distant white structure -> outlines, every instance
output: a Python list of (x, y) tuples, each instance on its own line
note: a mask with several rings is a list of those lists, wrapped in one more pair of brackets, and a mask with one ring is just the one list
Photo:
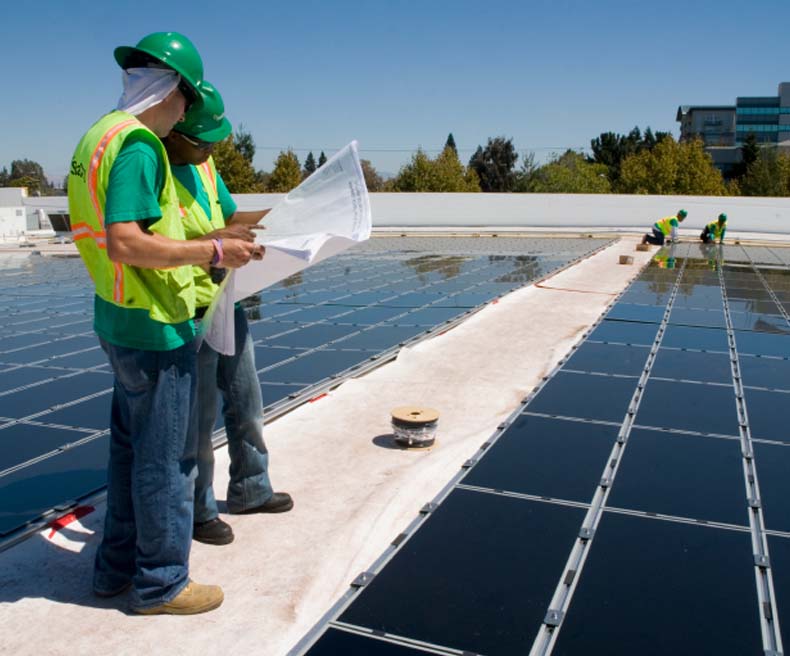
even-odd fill
[(27, 195), (27, 189), (23, 187), (15, 188), (0, 188), (0, 239), (18, 238), (22, 237), (27, 230), (27, 222), (25, 205), (23, 200)]

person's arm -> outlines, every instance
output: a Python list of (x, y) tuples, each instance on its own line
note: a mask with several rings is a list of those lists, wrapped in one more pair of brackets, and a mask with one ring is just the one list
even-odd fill
[(678, 223), (676, 219), (673, 219), (670, 223), (671, 229), (670, 238), (672, 242), (676, 242), (678, 239)]
[(723, 244), (726, 231), (726, 227), (723, 227), (719, 241), (720, 244)]
[[(145, 231), (137, 221), (111, 223), (107, 227), (107, 254), (112, 261), (143, 268), (161, 269), (186, 265), (207, 265), (212, 263), (216, 255), (216, 250), (213, 240), (212, 233), (193, 240), (175, 240), (153, 233)], [(243, 239), (233, 238), (223, 238), (222, 245), (223, 257), (221, 266), (228, 268), (237, 268), (244, 265), (251, 259), (259, 259), (263, 257), (263, 247)]]

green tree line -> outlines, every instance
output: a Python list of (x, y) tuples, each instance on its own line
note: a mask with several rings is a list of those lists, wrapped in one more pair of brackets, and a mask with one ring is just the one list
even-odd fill
[[(368, 159), (360, 160), (369, 191), (410, 192), (599, 193), (673, 195), (699, 195), (790, 196), (790, 157), (768, 147), (761, 147), (753, 134), (747, 136), (741, 149), (741, 161), (726, 182), (699, 140), (678, 142), (668, 133), (636, 128), (626, 134), (604, 132), (590, 142), (590, 154), (571, 150), (555, 154), (544, 164), (537, 166), (533, 153), (518, 154), (512, 140), (503, 136), (488, 138), (486, 144), (478, 146), (466, 165), (460, 160), (454, 136), (450, 133), (441, 152), (433, 159), (420, 147), (394, 177), (384, 180)], [(253, 136), (241, 124), (236, 132), (215, 146), (213, 154), (218, 169), (232, 193), (289, 192), (328, 160), (323, 150), (317, 157), (310, 151), (302, 165), (292, 148), (279, 152), (271, 172), (256, 170), (253, 165), (256, 149)], [(27, 159), (12, 161), (10, 169), (0, 169), (0, 186), (26, 186), (31, 194), (52, 195), (65, 193), (51, 184), (38, 163)]]

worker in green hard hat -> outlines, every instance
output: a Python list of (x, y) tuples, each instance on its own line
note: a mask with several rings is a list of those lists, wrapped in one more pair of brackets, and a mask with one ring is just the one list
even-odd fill
[[(220, 354), (204, 341), (198, 355), (198, 474), (196, 479), (193, 539), (208, 544), (220, 545), (232, 542), (234, 538), (231, 526), (220, 518), (213, 488), (214, 457), (212, 440), (217, 412), (217, 398), (220, 392), (230, 460), (230, 476), (226, 499), (227, 509), (232, 514), (288, 512), (294, 505), (288, 493), (273, 491), (269, 475), (269, 456), (263, 437), (263, 403), (255, 363), (254, 349), (244, 309), (237, 304), (234, 314), (236, 352), (231, 355)], [(231, 129), (220, 93), (205, 80), (201, 85), (201, 97), (163, 141), (168, 153), (183, 217), (187, 238), (196, 238), (226, 226), (228, 230), (250, 230), (269, 210), (240, 212), (215, 166), (212, 153), (215, 144), (229, 136)], [(217, 277), (200, 267), (194, 267), (198, 317), (202, 317), (218, 291)]]
[(700, 235), (702, 242), (706, 244), (714, 243), (718, 240), (719, 245), (723, 243), (724, 238), (726, 231), (727, 216), (724, 212), (718, 215), (717, 220), (716, 220), (707, 224), (703, 229)]
[(674, 215), (665, 217), (656, 221), (652, 228), (652, 234), (644, 234), (642, 241), (643, 244), (652, 244), (661, 246), (668, 241), (677, 241), (679, 223), (685, 219), (688, 213), (685, 209), (681, 209)]
[(116, 109), (99, 119), (80, 140), (72, 160), (68, 183), (69, 209), (74, 240), (95, 285), (94, 327), (114, 373), (106, 516), (102, 540), (96, 553), (93, 588), (98, 597), (111, 597), (132, 589), (131, 610), (141, 614), (191, 614), (209, 611), (223, 603), (221, 588), (190, 581), (189, 572), (197, 446), (196, 405), (197, 346), (194, 321), (196, 296), (192, 265), (208, 265), (220, 257), (226, 267), (241, 267), (261, 248), (239, 236), (223, 240), (221, 251), (212, 236), (187, 241), (166, 151), (160, 138), (166, 136), (199, 94), (204, 64), (190, 39), (176, 32), (148, 34), (136, 46), (116, 48), (115, 58), (123, 70), (123, 92)]

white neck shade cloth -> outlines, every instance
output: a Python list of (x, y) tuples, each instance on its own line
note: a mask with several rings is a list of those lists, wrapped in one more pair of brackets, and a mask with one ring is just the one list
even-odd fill
[(177, 87), (181, 79), (178, 73), (170, 69), (156, 68), (131, 68), (123, 71), (123, 81), (124, 91), (117, 104), (117, 109), (136, 116), (166, 99)]

